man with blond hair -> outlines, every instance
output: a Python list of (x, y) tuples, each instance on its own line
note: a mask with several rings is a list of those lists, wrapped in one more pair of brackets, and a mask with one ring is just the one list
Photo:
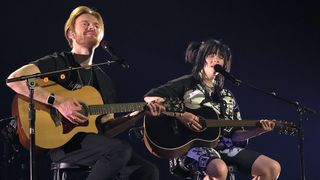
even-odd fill
[[(49, 150), (49, 154), (52, 160), (56, 162), (66, 162), (84, 165), (91, 166), (92, 170), (87, 179), (92, 180), (110, 180), (121, 174), (121, 170), (127, 165), (133, 164), (138, 165), (135, 171), (130, 175), (130, 179), (158, 179), (158, 171), (156, 167), (133, 153), (129, 144), (121, 140), (94, 133), (79, 132), (72, 137), (66, 144)], [(31, 62), (10, 74), (9, 78), (19, 77), (26, 75), (56, 71), (73, 67), (86, 67), (92, 65), (93, 58), (95, 49), (98, 47), (104, 35), (104, 22), (99, 12), (85, 6), (79, 6), (73, 10), (65, 25), (65, 36), (71, 48), (71, 51), (52, 54)], [(104, 103), (113, 103), (116, 95), (110, 78), (98, 67), (88, 67), (65, 73), (63, 78), (60, 76), (49, 76), (50, 80), (60, 85), (70, 91), (78, 90), (85, 86), (91, 86), (98, 90), (102, 97)], [(57, 109), (59, 112), (67, 121), (75, 126), (85, 123), (90, 119), (87, 116), (79, 112), (83, 105), (75, 98), (66, 97), (62, 94), (55, 94), (42, 87), (37, 86), (34, 91), (34, 99), (39, 102)], [(25, 81), (6, 84), (12, 89), (20, 95), (28, 96), (29, 91)], [(156, 116), (158, 105), (154, 103), (148, 103), (147, 113)], [(103, 114), (99, 116), (99, 121), (117, 121), (113, 114)], [(142, 111), (138, 115), (121, 117), (119, 119), (128, 118), (141, 118), (147, 111)], [(37, 119), (37, 121), (42, 121), (45, 119)], [(89, 97), (90, 94), (83, 94)]]

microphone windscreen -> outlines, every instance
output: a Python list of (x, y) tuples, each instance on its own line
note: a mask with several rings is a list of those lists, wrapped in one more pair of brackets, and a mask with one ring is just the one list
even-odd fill
[(220, 73), (224, 72), (224, 70), (222, 66), (218, 64), (217, 63), (214, 67), (215, 71)]

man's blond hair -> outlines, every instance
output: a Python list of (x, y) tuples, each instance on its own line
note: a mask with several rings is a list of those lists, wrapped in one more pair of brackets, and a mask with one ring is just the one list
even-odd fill
[(97, 18), (98, 21), (101, 27), (101, 31), (102, 35), (103, 38), (104, 28), (104, 24), (103, 19), (99, 12), (90, 8), (86, 6), (80, 6), (76, 8), (71, 12), (71, 13), (68, 19), (65, 24), (64, 29), (65, 38), (66, 38), (68, 42), (70, 47), (72, 47), (72, 40), (68, 38), (68, 31), (74, 31), (75, 22), (77, 18), (78, 17), (83, 14), (88, 14), (92, 15)]

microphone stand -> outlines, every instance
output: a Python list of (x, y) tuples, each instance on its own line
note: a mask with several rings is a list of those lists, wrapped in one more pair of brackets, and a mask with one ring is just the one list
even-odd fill
[(46, 77), (47, 76), (76, 70), (104, 65), (109, 65), (113, 63), (118, 63), (122, 65), (123, 61), (118, 61), (118, 59), (113, 59), (115, 60), (109, 60), (105, 62), (87, 66), (79, 67), (70, 67), (66, 69), (49, 72), (43, 73), (37, 73), (35, 74), (18, 77), (7, 79), (6, 80), (7, 84), (8, 83), (27, 80), (27, 85), (29, 92), (29, 117), (28, 115), (29, 121), (29, 156), (30, 180), (35, 180), (35, 120), (36, 116), (35, 112), (34, 95), (34, 89), (36, 86), (36, 78)]
[(303, 117), (306, 112), (313, 113), (311, 114), (315, 114), (318, 113), (314, 110), (301, 104), (297, 101), (292, 101), (283, 97), (279, 96), (278, 96), (276, 92), (269, 92), (265, 90), (256, 87), (252, 85), (235, 78), (230, 74), (226, 72), (223, 72), (223, 76), (227, 79), (234, 83), (234, 84), (238, 86), (243, 85), (250, 88), (262, 93), (270, 96), (276, 99), (280, 100), (289, 104), (289, 105), (293, 105), (298, 113), (299, 121), (298, 125), (299, 133), (299, 145), (298, 147), (300, 155), (300, 168), (301, 174), (300, 179), (302, 180), (306, 180), (305, 162), (304, 155), (304, 133), (302, 125), (303, 125)]

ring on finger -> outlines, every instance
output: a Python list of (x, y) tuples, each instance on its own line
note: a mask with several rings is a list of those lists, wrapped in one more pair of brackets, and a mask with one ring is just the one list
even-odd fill
[(194, 122), (190, 121), (186, 124), (190, 127), (194, 124), (192, 123)]

